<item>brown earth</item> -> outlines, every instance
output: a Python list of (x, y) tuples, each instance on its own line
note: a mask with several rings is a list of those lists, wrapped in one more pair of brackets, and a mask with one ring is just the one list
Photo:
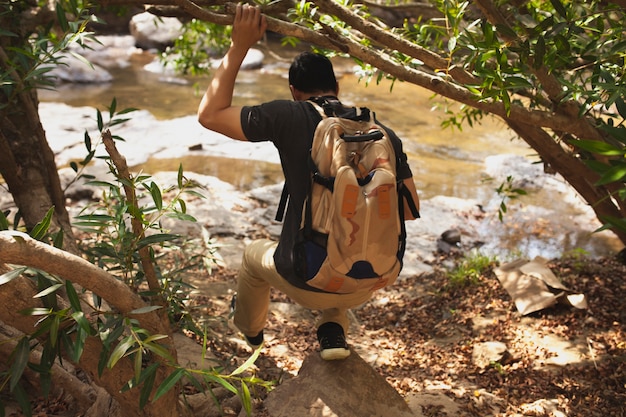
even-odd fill
[[(440, 259), (434, 273), (405, 279), (390, 288), (378, 292), (370, 302), (355, 311), (350, 340), (353, 349), (367, 361), (399, 392), (411, 403), (414, 411), (430, 417), (450, 416), (570, 416), (593, 417), (626, 416), (626, 266), (615, 259), (591, 260), (574, 256), (547, 264), (567, 287), (586, 296), (590, 307), (584, 311), (560, 304), (529, 316), (520, 316), (510, 297), (501, 286), (491, 268), (473, 283), (452, 286), (442, 264), (451, 260)], [(317, 349), (315, 334), (315, 313), (300, 311), (282, 294), (274, 292), (272, 296), (273, 305), (265, 332), (267, 344), (256, 364), (257, 376), (279, 383), (296, 374), (304, 357)], [(472, 361), (473, 348), (477, 343), (495, 341), (505, 343), (509, 353), (500, 361), (482, 369)], [(223, 359), (229, 358), (239, 365), (250, 353), (232, 329), (224, 325), (222, 335), (231, 336), (226, 343), (216, 342), (212, 350)], [(210, 316), (224, 317), (229, 295), (218, 297), (197, 296), (195, 303), (205, 303)], [(233, 271), (221, 271), (210, 279), (229, 282), (232, 289), (235, 280)], [(265, 416), (262, 405), (255, 415)], [(233, 359), (233, 342), (238, 355)]]
[[(455, 259), (437, 259), (434, 273), (403, 279), (391, 288), (379, 291), (371, 301), (355, 311), (349, 341), (353, 349), (363, 358), (407, 400), (416, 414), (431, 417), (496, 416), (609, 417), (626, 416), (626, 266), (615, 259), (591, 260), (573, 257), (551, 262), (547, 265), (569, 288), (586, 296), (590, 307), (586, 311), (558, 305), (523, 318), (490, 269), (473, 282), (452, 286), (443, 266), (455, 265)], [(272, 292), (272, 307), (265, 332), (266, 344), (254, 368), (257, 377), (278, 384), (295, 376), (305, 356), (316, 350), (315, 325), (316, 313), (300, 309), (282, 294)], [(200, 292), (193, 296), (191, 303), (197, 314), (212, 329), (208, 348), (226, 368), (231, 370), (245, 361), (251, 353), (228, 321), (229, 305), (235, 283), (235, 271), (217, 269), (211, 277), (201, 276)], [(506, 344), (509, 353), (502, 360), (484, 368), (478, 367), (472, 359), (473, 347), (480, 342), (498, 341)], [(61, 397), (38, 402), (33, 415), (41, 417), (69, 415)], [(264, 389), (253, 388), (256, 406), (254, 416), (268, 416), (263, 407)], [(223, 416), (240, 416), (240, 404), (231, 398), (224, 401)], [(21, 416), (18, 412), (7, 416)]]

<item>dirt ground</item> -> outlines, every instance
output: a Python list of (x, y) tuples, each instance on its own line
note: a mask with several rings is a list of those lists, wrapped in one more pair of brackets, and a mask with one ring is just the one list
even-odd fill
[[(432, 417), (455, 416), (504, 416), (603, 417), (626, 416), (626, 266), (615, 259), (591, 260), (575, 257), (548, 263), (548, 267), (572, 290), (585, 295), (590, 307), (584, 311), (560, 304), (524, 317), (519, 314), (513, 302), (490, 268), (476, 282), (453, 286), (441, 265), (455, 260), (440, 258), (434, 273), (405, 279), (390, 288), (378, 292), (374, 299), (355, 311), (349, 341), (353, 349), (379, 372), (409, 403), (416, 414)], [(296, 374), (305, 356), (318, 348), (314, 332), (316, 314), (300, 309), (278, 292), (272, 294), (272, 308), (265, 332), (266, 344), (256, 364), (257, 376), (279, 383)], [(224, 324), (221, 331), (223, 338), (212, 347), (218, 357), (230, 358), (235, 364), (245, 360), (249, 352), (234, 330)], [(474, 345), (491, 341), (505, 343), (508, 351), (501, 360), (482, 367), (472, 360)], [(194, 302), (205, 305), (210, 316), (224, 317), (229, 294), (216, 297), (198, 296)], [(210, 279), (234, 287), (234, 272), (222, 271)], [(258, 392), (261, 401), (265, 393)]]
[[(611, 417), (626, 416), (626, 266), (615, 259), (591, 260), (574, 257), (551, 262), (547, 265), (569, 288), (586, 296), (590, 308), (581, 311), (561, 304), (527, 316), (521, 316), (491, 269), (481, 275), (475, 282), (452, 286), (443, 266), (454, 265), (455, 259), (438, 258), (433, 273), (403, 279), (390, 288), (379, 291), (371, 301), (354, 311), (349, 339), (352, 349), (364, 359), (405, 398), (417, 416), (439, 417), (490, 416)], [(256, 376), (278, 384), (295, 376), (305, 356), (317, 350), (315, 331), (316, 313), (301, 309), (280, 293), (273, 292), (264, 348), (255, 365)], [(249, 357), (250, 351), (228, 320), (230, 301), (235, 283), (235, 271), (218, 269), (211, 277), (202, 276), (203, 284), (190, 304), (212, 329), (208, 348), (225, 367), (234, 369)], [(503, 358), (483, 368), (472, 359), (474, 346), (491, 341), (506, 344), (507, 352)], [(35, 404), (34, 415), (41, 417), (68, 415), (62, 397)], [(266, 390), (257, 389), (255, 417), (267, 416), (262, 405)], [(222, 409), (225, 416), (239, 416), (239, 407)], [(21, 416), (18, 412), (6, 416)]]

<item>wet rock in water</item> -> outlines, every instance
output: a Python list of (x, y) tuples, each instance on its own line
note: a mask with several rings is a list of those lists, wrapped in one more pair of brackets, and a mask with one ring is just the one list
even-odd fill
[(445, 253), (456, 253), (461, 251), (461, 234), (460, 230), (455, 228), (456, 229), (449, 229), (442, 233), (442, 235), (438, 238), (437, 243), (437, 251)]
[(160, 49), (173, 44), (174, 40), (180, 36), (182, 32), (182, 24), (177, 18), (167, 17), (159, 17), (147, 12), (136, 14), (131, 20), (129, 26), (130, 33), (135, 39), (137, 46), (143, 49)]

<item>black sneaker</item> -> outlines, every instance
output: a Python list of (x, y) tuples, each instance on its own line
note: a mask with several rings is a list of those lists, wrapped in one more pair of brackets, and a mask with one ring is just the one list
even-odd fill
[(320, 353), (323, 360), (341, 360), (347, 358), (350, 354), (342, 326), (334, 322), (327, 322), (320, 326), (317, 331), (317, 335), (320, 346)]
[(244, 335), (247, 343), (253, 350), (255, 350), (259, 348), (263, 345), (264, 339), (263, 329), (261, 332), (255, 336), (254, 337), (250, 337), (246, 335)]

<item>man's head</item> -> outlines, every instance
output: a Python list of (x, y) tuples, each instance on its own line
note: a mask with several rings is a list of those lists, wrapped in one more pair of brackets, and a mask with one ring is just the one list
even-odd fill
[[(295, 100), (302, 100), (314, 95), (331, 94), (336, 95), (338, 91), (338, 86), (331, 61), (326, 57), (322, 55), (310, 52), (303, 52), (295, 58), (290, 67), (289, 72), (289, 85)], [(307, 96), (300, 99), (300, 95)]]

